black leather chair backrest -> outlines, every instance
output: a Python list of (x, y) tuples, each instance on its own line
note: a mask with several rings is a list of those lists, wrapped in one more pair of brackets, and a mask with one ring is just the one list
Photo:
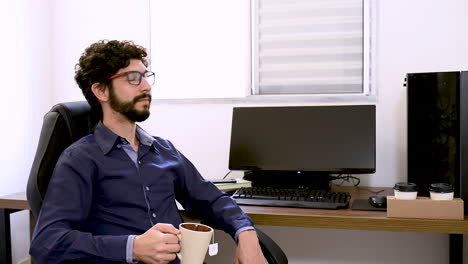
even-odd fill
[(45, 114), (38, 144), (34, 160), (31, 169), (27, 185), (27, 198), (34, 216), (37, 217), (47, 190), (47, 187), (53, 172), (56, 163), (63, 150), (82, 137), (92, 132), (96, 124), (90, 116), (90, 105), (85, 101), (78, 102), (73, 102), (61, 103), (54, 106), (49, 112)]

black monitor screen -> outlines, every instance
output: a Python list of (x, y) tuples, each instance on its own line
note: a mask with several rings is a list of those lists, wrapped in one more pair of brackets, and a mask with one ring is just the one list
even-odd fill
[(344, 106), (311, 106), (289, 107), (237, 107), (233, 108), (233, 114), (229, 161), (229, 170), (276, 171), (313, 172), (332, 174), (347, 174), (374, 173), (376, 165), (376, 134), (375, 105), (346, 105)]

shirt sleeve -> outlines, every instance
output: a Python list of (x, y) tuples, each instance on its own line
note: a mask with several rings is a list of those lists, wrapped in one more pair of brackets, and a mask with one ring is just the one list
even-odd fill
[(138, 263), (138, 261), (133, 261), (133, 254), (134, 240), (136, 236), (137, 235), (129, 235), (128, 238), (127, 242), (126, 255), (127, 263), (134, 264)]
[(235, 240), (237, 243), (238, 239), (239, 234), (243, 232), (243, 231), (254, 230), (255, 230), (253, 226), (248, 226), (241, 228), (236, 231), (235, 236)]
[(46, 264), (65, 263), (71, 260), (90, 261), (98, 259), (121, 262), (126, 262), (126, 250), (128, 239), (128, 235), (115, 236), (111, 235), (94, 235), (85, 231), (92, 200), (92, 176), (95, 172), (95, 167), (91, 159), (83, 158), (84, 154), (66, 150), (60, 157), (53, 174), (40, 212), (30, 248), (30, 254), (37, 264)]

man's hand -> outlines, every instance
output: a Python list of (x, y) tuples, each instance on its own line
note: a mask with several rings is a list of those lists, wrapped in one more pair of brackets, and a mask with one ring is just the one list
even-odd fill
[(178, 239), (177, 235), (180, 231), (170, 224), (157, 224), (140, 236), (136, 236), (134, 240), (133, 259), (139, 261), (149, 264), (166, 264), (172, 261), (176, 258), (176, 253), (180, 251), (179, 239)]
[(267, 263), (260, 246), (256, 232), (253, 230), (247, 230), (249, 231), (244, 231), (239, 234), (238, 239), (238, 245), (236, 249), (236, 253), (234, 261), (235, 264), (265, 264)]

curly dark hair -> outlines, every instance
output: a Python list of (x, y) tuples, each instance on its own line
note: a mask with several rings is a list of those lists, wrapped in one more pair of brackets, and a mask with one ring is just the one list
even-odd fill
[(102, 110), (99, 102), (90, 89), (93, 83), (101, 83), (106, 85), (111, 88), (110, 82), (108, 78), (116, 74), (118, 70), (127, 67), (130, 63), (131, 59), (140, 59), (147, 68), (149, 64), (148, 56), (147, 52), (145, 48), (135, 44), (131, 41), (105, 40), (101, 40), (87, 47), (75, 67), (75, 80), (91, 107), (99, 117), (97, 118), (102, 119)]

